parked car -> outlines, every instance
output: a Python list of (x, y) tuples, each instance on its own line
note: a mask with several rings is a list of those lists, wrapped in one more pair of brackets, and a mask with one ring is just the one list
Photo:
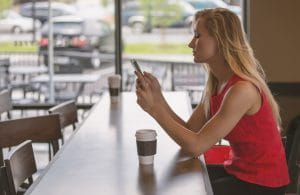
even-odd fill
[[(53, 34), (54, 56), (55, 72), (62, 72), (65, 70), (71, 72), (81, 72), (85, 68), (99, 68), (102, 62), (111, 62), (113, 58), (114, 48), (114, 34), (108, 24), (100, 20), (89, 18), (84, 18), (77, 16), (61, 16), (53, 18)], [(46, 66), (48, 63), (48, 53), (47, 48), (49, 40), (48, 39), (48, 23), (45, 23), (41, 31), (41, 39), (39, 42), (39, 48), (40, 54), (44, 56)]]
[[(29, 32), (33, 30), (33, 19), (29, 18), (23, 17), (17, 13), (13, 11), (4, 11), (0, 16), (0, 31), (3, 32), (9, 32), (16, 33)], [(40, 22), (36, 20), (35, 22), (35, 26), (37, 30), (38, 29), (41, 27), (41, 23)]]
[(170, 23), (167, 27), (190, 27), (192, 22), (193, 16), (196, 10), (189, 4), (183, 1), (170, 1), (167, 3), (167, 7), (178, 6), (181, 10), (178, 17), (175, 16), (179, 14), (177, 10), (165, 12), (163, 11), (158, 11), (155, 9), (148, 8), (151, 10), (149, 17), (145, 17), (143, 13), (142, 7), (140, 3), (136, 1), (132, 1), (123, 4), (122, 11), (122, 24), (131, 27), (134, 32), (151, 32), (153, 27), (160, 27), (160, 25), (152, 22), (155, 20), (162, 20), (169, 17), (170, 19), (175, 18), (175, 20)]
[[(58, 16), (68, 15), (72, 15), (76, 14), (76, 10), (74, 7), (64, 3), (54, 2), (51, 5), (52, 11), (52, 15), (53, 17)], [(46, 22), (48, 19), (48, 13), (49, 7), (48, 2), (36, 2), (35, 5), (35, 18), (39, 20), (42, 23)], [(32, 3), (30, 2), (28, 3), (22, 4), (20, 8), (20, 14), (25, 17), (29, 17), (31, 18), (33, 17), (32, 8)]]
[(201, 10), (211, 8), (215, 8), (219, 7), (222, 8), (226, 8), (230, 10), (235, 13), (241, 18), (241, 10), (240, 6), (234, 6), (226, 4), (224, 1), (220, 0), (184, 0), (191, 5), (197, 10)]
[(76, 15), (79, 15), (86, 18), (96, 18), (106, 22), (112, 27), (114, 26), (114, 8), (113, 4), (111, 4), (105, 7), (92, 5), (77, 5), (73, 6), (76, 7), (77, 13)]

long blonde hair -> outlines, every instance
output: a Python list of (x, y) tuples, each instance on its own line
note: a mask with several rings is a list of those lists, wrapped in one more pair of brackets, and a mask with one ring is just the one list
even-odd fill
[[(200, 18), (204, 20), (205, 27), (209, 34), (216, 39), (219, 51), (223, 56), (233, 72), (243, 79), (249, 81), (259, 88), (260, 91), (264, 92), (271, 106), (274, 118), (276, 119), (279, 128), (281, 124), (281, 120), (279, 112), (279, 107), (266, 83), (265, 78), (266, 80), (265, 74), (260, 64), (254, 56), (253, 51), (247, 40), (239, 18), (232, 12), (223, 8), (217, 8), (213, 9), (209, 9), (198, 11), (195, 15), (195, 22)], [(213, 92), (216, 91), (217, 85), (217, 80), (210, 70), (208, 64), (204, 65), (208, 73), (208, 77), (202, 100), (203, 101), (206, 114), (208, 117), (210, 106), (210, 100)]]

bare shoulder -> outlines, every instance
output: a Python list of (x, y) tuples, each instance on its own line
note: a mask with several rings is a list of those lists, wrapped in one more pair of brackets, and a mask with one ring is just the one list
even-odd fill
[(252, 83), (248, 81), (238, 81), (228, 90), (228, 94), (227, 95), (231, 94), (231, 95), (239, 97), (245, 98), (245, 100), (249, 100), (253, 99), (254, 100), (258, 98), (260, 98), (260, 93), (258, 87), (257, 87)]
[(255, 85), (248, 81), (239, 81), (236, 83), (229, 89), (224, 97), (223, 102), (223, 107), (225, 110), (232, 109), (236, 111), (240, 110), (244, 114), (249, 112), (260, 105), (260, 101), (261, 101), (259, 90)]

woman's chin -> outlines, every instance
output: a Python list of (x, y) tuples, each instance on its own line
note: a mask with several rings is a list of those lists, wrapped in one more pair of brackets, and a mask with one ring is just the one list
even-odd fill
[(194, 62), (197, 63), (204, 63), (204, 61), (198, 58), (194, 57)]

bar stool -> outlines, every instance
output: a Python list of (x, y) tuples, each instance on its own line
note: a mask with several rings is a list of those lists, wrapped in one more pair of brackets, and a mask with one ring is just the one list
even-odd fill
[(49, 115), (25, 118), (12, 120), (8, 120), (0, 122), (0, 166), (3, 165), (3, 157), (2, 148), (10, 147), (15, 146), (26, 140), (31, 140), (36, 143), (51, 143), (53, 152), (51, 156), (51, 150), (49, 150), (49, 159), (58, 151), (59, 147), (58, 143), (58, 139), (62, 138), (60, 126), (59, 115), (54, 113), (53, 115)]
[[(73, 129), (73, 132), (76, 128), (76, 124), (78, 121), (77, 108), (74, 100), (70, 100), (57, 105), (49, 109), (48, 112), (50, 114), (59, 114), (60, 124), (62, 130), (64, 131), (65, 128), (71, 125), (72, 125)], [(64, 135), (62, 132), (62, 144), (64, 144)]]

